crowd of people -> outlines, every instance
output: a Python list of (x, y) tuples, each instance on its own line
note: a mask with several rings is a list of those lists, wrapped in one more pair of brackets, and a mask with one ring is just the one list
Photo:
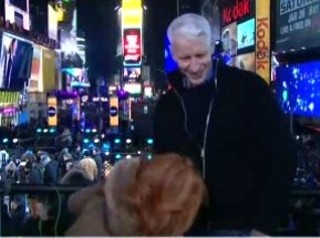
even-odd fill
[[(61, 134), (56, 137), (56, 149), (54, 153), (50, 153), (42, 150), (32, 150), (16, 145), (11, 148), (3, 145), (0, 151), (0, 180), (2, 185), (5, 183), (15, 184), (38, 185), (45, 185), (56, 186), (60, 184), (65, 184), (81, 186), (85, 186), (97, 182), (105, 171), (103, 161), (98, 149), (94, 147), (82, 151), (80, 144), (74, 143), (70, 132), (66, 129)], [(56, 203), (56, 200), (52, 201), (48, 195), (16, 194), (18, 195), (8, 196), (4, 197), (2, 205), (2, 235), (12, 235), (16, 236), (23, 235), (39, 235), (37, 228), (33, 228), (36, 220), (43, 216), (48, 217), (48, 213), (44, 212), (52, 203)]]

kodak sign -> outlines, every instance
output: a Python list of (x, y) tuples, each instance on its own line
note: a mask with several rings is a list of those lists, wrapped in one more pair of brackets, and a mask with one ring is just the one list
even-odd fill
[(256, 73), (260, 75), (269, 85), (270, 83), (270, 66), (271, 58), (270, 53), (271, 55), (270, 48), (270, 0), (260, 0), (256, 2)]

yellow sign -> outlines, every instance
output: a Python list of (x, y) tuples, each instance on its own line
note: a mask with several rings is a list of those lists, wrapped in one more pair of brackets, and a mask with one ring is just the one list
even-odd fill
[(0, 91), (0, 107), (5, 107), (9, 106), (18, 107), (19, 105), (20, 97), (20, 93), (18, 92)]
[(127, 28), (140, 28), (142, 27), (143, 17), (143, 11), (142, 7), (141, 0), (123, 0), (122, 3), (122, 13), (121, 11), (122, 19), (122, 29)]
[(55, 55), (55, 51), (43, 48), (42, 55), (41, 54), (42, 62), (42, 83), (43, 87), (41, 91), (42, 92), (48, 92), (55, 89), (56, 88), (55, 81), (56, 64), (55, 62), (56, 58)]
[(141, 8), (142, 6), (142, 1), (140, 0), (122, 0), (122, 9), (134, 9)]
[(58, 121), (57, 114), (57, 98), (55, 97), (48, 97), (47, 104), (47, 117), (48, 125), (51, 126), (57, 126)]
[(271, 0), (260, 0), (256, 2), (256, 73), (260, 75), (269, 85), (270, 83), (270, 70), (271, 72), (270, 65), (271, 57), (270, 52), (271, 54), (270, 47), (270, 4)]
[(117, 127), (119, 124), (119, 102), (118, 97), (117, 97), (113, 96), (115, 97), (110, 97), (109, 106), (109, 122), (110, 126)]

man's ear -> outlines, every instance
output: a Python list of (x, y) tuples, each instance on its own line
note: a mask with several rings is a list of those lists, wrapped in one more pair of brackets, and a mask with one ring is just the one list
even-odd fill
[(173, 61), (177, 61), (177, 58), (176, 57), (174, 48), (172, 44), (170, 44), (169, 47), (169, 49), (173, 59), (175, 60)]

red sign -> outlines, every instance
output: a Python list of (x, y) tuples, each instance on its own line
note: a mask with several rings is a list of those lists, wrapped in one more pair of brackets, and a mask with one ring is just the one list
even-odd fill
[(124, 29), (123, 32), (123, 47), (124, 65), (127, 66), (133, 66), (140, 65), (141, 63), (142, 57), (141, 30), (139, 29)]
[(251, 15), (252, 11), (253, 11), (251, 1), (253, 0), (236, 0), (234, 4), (231, 6), (226, 6), (222, 8), (222, 17), (223, 25), (226, 25), (233, 22), (241, 20), (243, 17)]

